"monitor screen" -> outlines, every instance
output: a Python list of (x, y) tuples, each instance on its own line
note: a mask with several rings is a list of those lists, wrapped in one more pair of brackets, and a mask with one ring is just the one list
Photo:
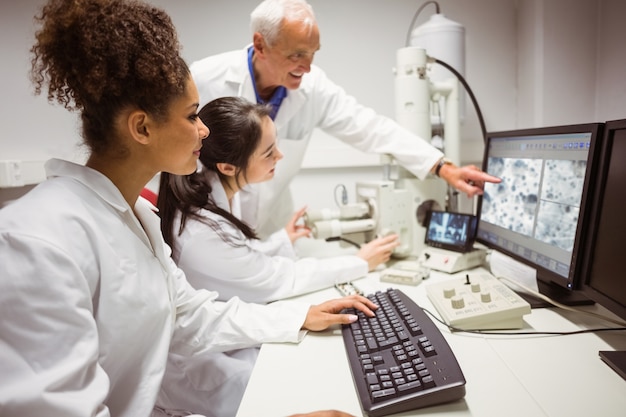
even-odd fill
[(427, 223), (427, 229), (425, 237), (425, 242), (427, 245), (444, 249), (461, 252), (466, 252), (471, 251), (474, 243), (476, 230), (477, 217), (473, 215), (464, 213), (457, 213), (434, 210), (429, 211)]
[(571, 298), (574, 290), (579, 288), (581, 262), (579, 262), (580, 249), (586, 231), (585, 220), (588, 216), (587, 204), (590, 179), (594, 176), (596, 145), (604, 124), (595, 123), (577, 125), (547, 127), (492, 133), (488, 134), (483, 163), (483, 170), (502, 179), (500, 184), (486, 184), (478, 208), (479, 221), (477, 235), (478, 241), (536, 269), (539, 291), (566, 304), (583, 304), (589, 301), (586, 297)]

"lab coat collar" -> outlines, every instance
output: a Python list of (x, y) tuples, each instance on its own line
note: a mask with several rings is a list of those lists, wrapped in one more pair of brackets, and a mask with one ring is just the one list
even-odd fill
[(228, 200), (225, 190), (220, 180), (218, 175), (213, 171), (209, 171), (209, 179), (212, 190), (211, 195), (216, 205), (222, 209), (229, 212), (238, 218), (241, 218), (241, 207), (239, 193), (235, 193), (232, 200), (232, 208)]
[(165, 270), (167, 270), (169, 259), (171, 255), (171, 249), (165, 250), (165, 243), (162, 236), (161, 227), (161, 219), (155, 214), (154, 207), (150, 202), (143, 198), (138, 198), (136, 203), (134, 212), (143, 226), (141, 229), (148, 239), (150, 243), (150, 247), (157, 258)]
[(130, 207), (117, 187), (108, 178), (100, 172), (86, 166), (58, 159), (51, 159), (45, 163), (45, 169), (47, 178), (60, 177), (69, 177), (83, 184), (90, 189), (118, 211), (123, 212), (129, 211)]
[(256, 96), (252, 81), (248, 67), (247, 54), (248, 49), (253, 44), (249, 44), (243, 49), (241, 58), (244, 60), (244, 65), (232, 65), (228, 67), (227, 72), (224, 77), (225, 83), (237, 86), (238, 96), (242, 97), (253, 103), (256, 102)]
[(110, 179), (98, 171), (88, 167), (59, 159), (52, 159), (46, 162), (45, 167), (47, 178), (60, 177), (69, 177), (83, 184), (113, 208), (121, 213), (123, 217), (130, 219), (130, 224), (136, 234), (160, 260), (163, 265), (167, 264), (164, 254), (164, 247), (160, 227), (160, 220), (152, 209), (152, 205), (143, 198), (139, 198), (135, 206), (135, 212), (130, 207), (119, 190)]

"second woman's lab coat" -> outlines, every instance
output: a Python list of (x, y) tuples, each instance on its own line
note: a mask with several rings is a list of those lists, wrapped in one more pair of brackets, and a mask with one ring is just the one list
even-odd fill
[(299, 341), (304, 333), (300, 329), (310, 306), (303, 303), (277, 303), (267, 306), (244, 303), (235, 298), (225, 303), (215, 301), (216, 294), (205, 290), (194, 290), (171, 259), (161, 236), (160, 221), (147, 201), (140, 198), (132, 209), (111, 181), (96, 170), (53, 159), (45, 165), (49, 179), (15, 202), (0, 210), (0, 414), (13, 416), (80, 417), (87, 416), (146, 417), (151, 414), (166, 366), (168, 352), (178, 360), (191, 360), (207, 353), (241, 348), (274, 341)]
[[(218, 231), (199, 220), (188, 218), (181, 236), (176, 236), (173, 246), (173, 258), (185, 273), (190, 284), (195, 287), (208, 289), (219, 292), (219, 299), (224, 300), (237, 296), (245, 301), (265, 303), (314, 291), (332, 286), (336, 283), (349, 281), (365, 276), (368, 272), (368, 262), (356, 256), (341, 256), (318, 259), (309, 257), (298, 259), (285, 229), (275, 233), (267, 241), (250, 240), (235, 226), (221, 216), (203, 208), (198, 214), (215, 222), (222, 229)], [(230, 204), (223, 186), (216, 173), (210, 173), (213, 200), (219, 207), (230, 212), (237, 218), (241, 218), (241, 205), (238, 192), (234, 195)], [(180, 216), (174, 223), (174, 230), (179, 231)], [(221, 235), (225, 236), (231, 241), (225, 241)]]
[[(187, 219), (184, 230), (180, 236), (175, 236), (173, 247), (173, 257), (184, 271), (192, 286), (219, 292), (219, 299), (225, 300), (237, 296), (246, 301), (264, 303), (321, 289), (343, 282), (365, 276), (369, 270), (367, 262), (356, 256), (340, 256), (333, 258), (316, 259), (312, 258), (297, 259), (291, 242), (285, 230), (273, 234), (268, 241), (249, 240), (239, 229), (221, 216), (208, 210), (200, 210), (200, 215), (217, 223), (221, 229), (217, 231), (206, 223), (196, 219)], [(234, 417), (256, 360), (258, 349), (251, 348), (232, 352), (207, 354), (188, 360), (177, 360), (175, 356), (170, 355), (167, 372), (159, 398), (159, 404), (169, 410), (186, 409), (213, 417)], [(212, 196), (218, 206), (239, 218), (241, 213), (239, 193), (235, 194), (230, 204), (223, 186), (216, 173), (210, 172)], [(176, 234), (179, 229), (180, 216), (173, 227)], [(223, 240), (222, 235), (228, 236), (230, 242)]]
[[(313, 132), (316, 127), (365, 153), (392, 154), (400, 164), (420, 179), (424, 179), (443, 154), (424, 140), (399, 125), (390, 118), (376, 114), (372, 109), (361, 105), (340, 87), (331, 81), (319, 67), (312, 65), (310, 73), (304, 75), (300, 87), (295, 90), (289, 90), (279, 109), (275, 121), (279, 147), (284, 156), (276, 170), (275, 178), (271, 181), (253, 185), (242, 192), (243, 219), (263, 237), (283, 228), (294, 210), (289, 184), (300, 169)], [(242, 49), (208, 57), (193, 63), (190, 68), (200, 96), (200, 107), (216, 98), (227, 96), (241, 96), (252, 102), (257, 102), (248, 67), (248, 47)]]

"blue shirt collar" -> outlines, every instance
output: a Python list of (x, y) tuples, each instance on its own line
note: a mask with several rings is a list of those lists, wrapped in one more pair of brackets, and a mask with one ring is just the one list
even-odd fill
[(268, 103), (272, 106), (272, 111), (270, 117), (274, 120), (278, 111), (283, 100), (287, 95), (287, 89), (283, 86), (279, 86), (274, 92), (269, 101), (266, 101), (261, 98), (257, 90), (256, 83), (253, 66), (252, 59), (254, 52), (254, 48), (252, 45), (248, 50), (248, 65), (255, 93), (257, 103), (263, 104)]

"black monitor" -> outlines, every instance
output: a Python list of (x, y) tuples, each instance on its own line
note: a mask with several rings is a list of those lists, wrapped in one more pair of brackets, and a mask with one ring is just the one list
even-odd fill
[[(483, 162), (483, 170), (502, 179), (501, 184), (485, 184), (484, 195), (478, 200), (478, 222), (477, 241), (535, 269), (539, 292), (563, 304), (570, 305), (590, 304), (594, 303), (580, 291), (581, 260), (580, 255), (586, 232), (586, 220), (589, 216), (589, 184), (595, 173), (597, 143), (601, 138), (603, 123), (598, 123), (546, 127), (488, 133)], [(535, 308), (549, 305), (537, 298), (521, 292), (522, 296)]]
[[(624, 267), (624, 240), (626, 236), (626, 220), (624, 198), (626, 187), (626, 120), (606, 122), (603, 144), (601, 148), (597, 181), (594, 185), (594, 194), (593, 199), (596, 203), (592, 211), (589, 236), (585, 253), (585, 277), (583, 281), (583, 290), (588, 297), (626, 321), (626, 275)], [(599, 352), (602, 358), (626, 380), (626, 351)]]

